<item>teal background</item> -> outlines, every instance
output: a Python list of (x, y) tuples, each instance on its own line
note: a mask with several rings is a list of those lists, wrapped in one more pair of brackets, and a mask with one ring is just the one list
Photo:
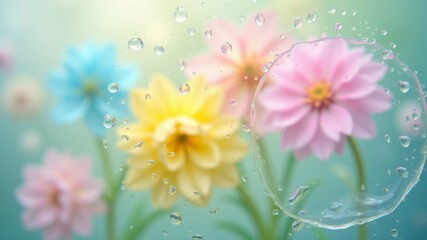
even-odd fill
[[(325, 32), (331, 35), (341, 34), (356, 37), (370, 37), (373, 29), (379, 29), (374, 36), (379, 43), (387, 47), (394, 41), (401, 59), (412, 69), (418, 71), (419, 78), (423, 84), (426, 77), (427, 55), (425, 23), (427, 19), (427, 3), (422, 0), (405, 1), (401, 0), (362, 1), (274, 0), (270, 1), (252, 0), (224, 1), (205, 0), (206, 5), (202, 7), (200, 1), (159, 0), (155, 1), (83, 0), (31, 1), (19, 0), (12, 1), (0, 0), (0, 41), (9, 42), (14, 47), (16, 56), (14, 67), (10, 71), (0, 72), (0, 90), (9, 78), (17, 74), (26, 74), (35, 77), (42, 83), (49, 71), (60, 67), (65, 47), (69, 45), (81, 45), (90, 40), (98, 42), (111, 42), (116, 44), (120, 61), (132, 63), (140, 68), (139, 85), (145, 85), (152, 74), (160, 72), (169, 75), (178, 83), (185, 78), (175, 64), (179, 58), (188, 59), (191, 55), (207, 49), (204, 40), (204, 27), (208, 18), (222, 17), (241, 24), (240, 16), (247, 16), (258, 9), (273, 8), (281, 17), (281, 27), (285, 33), (291, 32), (302, 39)], [(40, 112), (34, 118), (17, 121), (9, 117), (2, 106), (0, 110), (0, 186), (1, 193), (0, 239), (40, 239), (40, 233), (35, 231), (29, 232), (24, 229), (20, 220), (21, 208), (17, 202), (14, 193), (22, 181), (21, 170), (24, 165), (30, 163), (40, 163), (45, 149), (54, 148), (78, 154), (90, 154), (93, 159), (95, 176), (102, 177), (93, 137), (82, 122), (66, 125), (58, 125), (50, 122), (50, 110), (54, 100), (47, 93)], [(179, 210), (183, 217), (183, 223), (177, 227), (170, 223), (166, 214), (151, 226), (142, 239), (190, 239), (194, 233), (202, 234), (205, 239), (235, 239), (235, 236), (214, 227), (215, 222), (232, 218), (250, 230), (250, 221), (243, 212), (227, 202), (225, 197), (234, 192), (216, 189), (210, 202), (206, 207), (198, 208), (181, 199), (171, 211)], [(404, 201), (392, 214), (369, 223), (369, 239), (393, 239), (388, 232), (394, 228), (400, 230), (397, 239), (427, 239), (427, 192), (425, 176), (421, 175), (421, 180)], [(243, 165), (245, 174), (251, 193), (264, 211), (266, 217), (270, 215), (264, 203), (267, 199), (257, 177), (254, 173), (252, 159), (249, 155)], [(148, 193), (133, 193), (124, 189), (120, 202), (118, 226), (123, 231), (131, 231), (125, 220), (131, 210), (130, 205), (149, 197)], [(23, 132), (36, 128), (42, 135), (41, 148), (31, 152), (24, 151), (18, 142)], [(344, 230), (323, 230), (330, 239), (356, 239), (356, 228), (352, 227)], [(293, 29), (291, 20), (296, 17), (304, 18), (313, 9), (318, 15), (316, 24), (305, 25), (300, 29)], [(112, 131), (107, 139), (110, 153), (114, 156), (117, 173), (126, 156), (114, 148), (115, 136)], [(134, 52), (126, 50), (128, 40), (136, 33), (145, 43), (144, 49)], [(173, 13), (178, 5), (185, 7), (189, 17), (186, 22), (178, 25), (173, 18)], [(85, 239), (103, 239), (103, 221), (99, 216), (95, 222), (92, 236)], [(316, 239), (311, 228), (307, 227), (293, 235), (292, 239)], [(166, 53), (162, 56), (155, 56), (153, 48), (157, 44), (164, 45)], [(338, 34), (332, 29), (335, 22), (341, 22), (344, 27)], [(188, 36), (187, 27), (195, 27), (196, 36)], [(328, 6), (335, 6), (337, 13), (333, 15), (327, 13)], [(208, 212), (213, 208), (220, 208), (219, 214), (213, 215)], [(348, 12), (345, 17), (338, 14), (342, 7)], [(385, 37), (379, 33), (384, 28), (388, 33)], [(357, 12), (356, 17), (349, 16), (352, 9)], [(168, 230), (168, 236), (163, 236), (162, 230)], [(357, 27), (357, 31), (349, 30), (353, 25)], [(371, 30), (365, 30), (363, 26), (370, 26)], [(146, 210), (152, 206), (147, 201)]]

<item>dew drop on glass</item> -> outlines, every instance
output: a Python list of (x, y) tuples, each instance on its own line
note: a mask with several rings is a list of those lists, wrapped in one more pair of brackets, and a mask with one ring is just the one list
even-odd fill
[(153, 165), (154, 164), (154, 160), (152, 160), (150, 159), (145, 162), (149, 165)]
[[(341, 229), (378, 219), (394, 211), (403, 199), (411, 197), (408, 192), (416, 183), (421, 174), (424, 174), (423, 167), (426, 160), (427, 136), (424, 132), (427, 120), (422, 84), (415, 73), (401, 60), (399, 55), (394, 53), (384, 61), (383, 52), (392, 48), (387, 42), (385, 47), (372, 40), (372, 36), (366, 39), (359, 39), (335, 36), (331, 37), (322, 34), (322, 38), (307, 42), (299, 42), (284, 52), (278, 54), (267, 72), (260, 76), (257, 88), (250, 103), (249, 123), (251, 138), (252, 157), (259, 179), (266, 192), (283, 214), (303, 223), (330, 229)], [(298, 56), (302, 53), (321, 51), (325, 46), (335, 56), (344, 56), (350, 51), (367, 54), (378, 70), (377, 88), (370, 97), (362, 97), (361, 105), (345, 106), (353, 118), (353, 127), (355, 122), (363, 123), (363, 131), (347, 134), (341, 145), (334, 145), (329, 155), (321, 157), (326, 145), (319, 146), (303, 145), (301, 141), (306, 141), (301, 132), (308, 133), (305, 129), (292, 129), (289, 125), (293, 118), (280, 122), (279, 117), (275, 123), (284, 125), (272, 131), (260, 132), (259, 126), (271, 127), (271, 119), (279, 116), (266, 114), (270, 103), (272, 109), (279, 109), (277, 113), (288, 111), (287, 106), (280, 104), (290, 100), (280, 91), (280, 86), (291, 86), (305, 94), (309, 84), (287, 76), (288, 70), (297, 71), (303, 76), (314, 74), (309, 58)], [(336, 73), (348, 82), (365, 75), (352, 67), (348, 76), (345, 72)], [(352, 111), (352, 107), (363, 106), (370, 109), (368, 114)], [(274, 98), (278, 102), (265, 101), (266, 92), (275, 93)], [(357, 161), (361, 161), (365, 179), (361, 178)], [(287, 180), (283, 178), (289, 165), (293, 167), (287, 171), (292, 173)], [(319, 85), (323, 90), (329, 87), (321, 83), (323, 76), (319, 76)], [(373, 99), (384, 98), (376, 107)], [(337, 137), (328, 132), (324, 137), (330, 139)], [(307, 114), (298, 121), (304, 126)], [(371, 34), (381, 35), (381, 30), (372, 30)], [(344, 95), (353, 94), (353, 89), (348, 88)], [(331, 67), (327, 62), (322, 68), (334, 67), (334, 62)], [(334, 16), (343, 21), (349, 17)], [(362, 20), (361, 24), (363, 29), (367, 26)], [(358, 60), (351, 57), (351, 64)], [(355, 96), (363, 92), (354, 91)], [(293, 140), (288, 143), (284, 138)], [(313, 148), (319, 153), (314, 155)], [(331, 82), (335, 79), (323, 79)], [(269, 78), (273, 81), (262, 81)], [(330, 89), (331, 94), (337, 94)], [(294, 144), (300, 145), (294, 149)]]
[(398, 167), (397, 169), (396, 167), (396, 174), (401, 177), (403, 178), (407, 178), (408, 176), (408, 170), (406, 168), (402, 167)]
[(164, 229), (162, 231), (162, 235), (165, 237), (169, 236), (168, 235), (168, 231)]
[(279, 215), (279, 210), (277, 209), (273, 209), (272, 212), (273, 215), (275, 216)]
[(187, 32), (189, 36), (193, 36), (197, 33), (196, 32), (195, 28), (191, 27), (189, 27), (188, 29), (187, 27)]
[(302, 26), (303, 22), (302, 18), (298, 17), (299, 18), (295, 18), (293, 21), (293, 26), (296, 28), (300, 28)]
[(212, 215), (216, 215), (219, 211), (219, 209), (217, 208), (213, 208), (210, 210), (210, 214)]
[(401, 92), (404, 93), (408, 92), (410, 88), (410, 84), (406, 81), (399, 81), (398, 84)]
[(141, 150), (142, 147), (144, 143), (143, 141), (138, 141), (134, 146), (135, 150), (137, 151)]
[(118, 90), (119, 89), (119, 85), (116, 83), (111, 83), (109, 84), (108, 84), (107, 88), (110, 93), (116, 93)]
[(184, 70), (185, 69), (187, 65), (184, 60), (180, 59), (177, 61), (177, 65), (180, 70)]
[(175, 21), (180, 23), (186, 21), (188, 16), (187, 12), (183, 7), (179, 6), (178, 6), (175, 11), (174, 13), (174, 17)]
[(334, 27), (335, 31), (338, 31), (342, 29), (342, 24), (340, 23), (335, 23)]
[(151, 95), (147, 93), (144, 98), (144, 99), (148, 101), (151, 100)]
[(131, 38), (128, 42), (128, 48), (134, 51), (136, 51), (142, 49), (144, 46), (144, 44), (142, 40), (138, 37), (135, 37)]
[(388, 32), (386, 30), (382, 30), (381, 33), (383, 36), (387, 35)]
[(244, 174), (241, 178), (242, 182), (246, 182), (245, 183), (247, 182), (247, 178)]
[(340, 12), (341, 16), (345, 16), (347, 12), (345, 9), (341, 9)]
[(203, 236), (199, 234), (195, 234), (192, 236), (192, 240), (203, 240)]
[(328, 8), (328, 13), (330, 14), (334, 14), (336, 11), (335, 7), (331, 6)]
[(409, 146), (411, 142), (411, 138), (408, 136), (401, 136), (398, 138), (401, 145), (402, 146), (406, 148), (409, 147)]
[(292, 229), (294, 232), (298, 232), (299, 231), (304, 227), (304, 223), (300, 221), (297, 220), (293, 222), (292, 225)]
[(103, 124), (105, 128), (109, 129), (115, 126), (116, 124), (116, 119), (113, 115), (109, 114), (106, 114), (103, 119)]
[(190, 87), (187, 83), (183, 83), (179, 85), (178, 89), (180, 93), (180, 94), (184, 95), (186, 94), (190, 91)]
[(121, 139), (124, 141), (129, 141), (129, 136), (125, 134), (123, 134), (122, 136), (121, 134)]
[(164, 54), (165, 51), (163, 46), (158, 45), (154, 47), (154, 50), (155, 54), (159, 56)]
[(225, 54), (230, 54), (232, 51), (232, 46), (229, 42), (225, 42), (221, 45), (221, 49), (220, 47), (222, 53)]
[(264, 14), (258, 13), (257, 14), (255, 17), (255, 21), (258, 26), (262, 26), (265, 22), (265, 19), (263, 15)]
[(302, 199), (303, 199), (304, 195), (309, 191), (309, 187), (307, 186), (299, 186), (296, 191), (290, 195), (288, 201), (290, 205), (293, 205), (298, 202)]
[(182, 217), (180, 213), (178, 212), (172, 212), (174, 213), (170, 214), (169, 218), (170, 222), (174, 225), (178, 225), (182, 223)]
[(390, 231), (390, 235), (395, 238), (398, 237), (399, 234), (397, 229), (391, 229)]
[(205, 38), (207, 38), (208, 39), (212, 37), (212, 31), (210, 30), (206, 30), (204, 34)]
[(169, 185), (167, 188), (169, 196), (170, 195), (174, 195), (176, 192), (177, 191), (175, 186), (173, 185)]
[(317, 18), (317, 14), (316, 11), (312, 11), (309, 13), (308, 14), (306, 18), (306, 22), (310, 24), (316, 22)]
[(391, 42), (390, 45), (390, 47), (394, 49), (395, 48), (397, 47), (397, 44), (393, 42)]

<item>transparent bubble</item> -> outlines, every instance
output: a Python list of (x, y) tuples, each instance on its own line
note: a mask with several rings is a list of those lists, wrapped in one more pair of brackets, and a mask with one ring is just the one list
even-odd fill
[(116, 83), (110, 83), (107, 87), (108, 91), (111, 93), (116, 93), (118, 91), (119, 87), (120, 86)]
[[(300, 222), (331, 229), (340, 229), (368, 222), (391, 213), (402, 201), (417, 182), (424, 166), (427, 151), (426, 140), (426, 104), (421, 85), (416, 75), (399, 58), (397, 54), (392, 58), (383, 59), (383, 52), (387, 49), (375, 43), (343, 37), (325, 37), (318, 40), (294, 44), (291, 49), (278, 55), (276, 60), (260, 80), (251, 105), (250, 131), (256, 168), (267, 193), (283, 213), (295, 219), (293, 229), (299, 230)], [(371, 55), (374, 69), (354, 71), (355, 52)], [(341, 56), (340, 71), (329, 71), (331, 61), (316, 61), (325, 53), (328, 59)], [(370, 76), (378, 79), (374, 91), (361, 76)]]
[(128, 42), (128, 48), (134, 51), (136, 51), (142, 49), (144, 47), (144, 43), (143, 42), (140, 38), (136, 37), (131, 38)]
[(174, 225), (178, 225), (182, 223), (182, 217), (180, 213), (178, 212), (172, 212), (174, 213), (170, 214), (169, 218), (170, 222)]
[(257, 25), (261, 26), (265, 23), (265, 19), (263, 15), (260, 13), (258, 13), (255, 17), (255, 21)]
[(316, 11), (312, 11), (309, 13), (308, 14), (306, 18), (306, 22), (308, 23), (312, 23), (316, 22), (317, 18), (317, 14)]
[(230, 54), (232, 51), (232, 45), (228, 42), (224, 42), (221, 46), (221, 52), (224, 54)]
[(113, 115), (109, 114), (106, 114), (103, 119), (103, 124), (105, 128), (109, 129), (115, 126), (116, 124), (116, 119)]
[(158, 45), (154, 47), (154, 50), (155, 54), (159, 56), (164, 54), (165, 51), (163, 46)]
[(175, 21), (180, 23), (186, 21), (188, 16), (187, 12), (183, 7), (179, 6), (178, 6), (175, 11), (174, 13), (174, 17)]
[(303, 23), (303, 19), (299, 17), (300, 18), (295, 18), (293, 21), (293, 25), (295, 28), (299, 28), (301, 27)]

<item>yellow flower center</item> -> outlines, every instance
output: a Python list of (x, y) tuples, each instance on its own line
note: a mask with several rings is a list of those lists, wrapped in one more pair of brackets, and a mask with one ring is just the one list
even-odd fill
[(330, 84), (324, 81), (325, 80), (321, 80), (319, 81), (313, 82), (310, 86), (306, 87), (306, 91), (307, 95), (306, 102), (310, 104), (315, 108), (319, 108), (326, 107), (331, 103), (332, 94), (330, 90)]
[(242, 81), (250, 87), (256, 87), (258, 83), (258, 81), (263, 75), (263, 73), (261, 69), (261, 65), (262, 65), (260, 61), (258, 61), (256, 57), (252, 57), (254, 58), (243, 60), (241, 64), (236, 68), (239, 69), (238, 74), (238, 79)]
[(87, 80), (84, 84), (83, 89), (83, 91), (82, 89), (84, 95), (90, 97), (95, 95), (98, 90), (98, 88), (96, 84), (93, 80)]

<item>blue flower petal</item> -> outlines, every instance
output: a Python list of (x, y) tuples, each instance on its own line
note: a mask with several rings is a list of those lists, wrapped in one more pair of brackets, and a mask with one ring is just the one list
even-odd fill
[(86, 122), (89, 129), (95, 136), (99, 137), (103, 137), (107, 133), (107, 129), (103, 126), (103, 119), (105, 115), (94, 108), (92, 106), (91, 111), (88, 112), (86, 116)]
[(82, 117), (88, 112), (89, 108), (89, 102), (86, 98), (80, 97), (67, 97), (60, 100), (60, 101), (53, 110), (52, 115), (53, 121), (58, 122), (72, 122)]

